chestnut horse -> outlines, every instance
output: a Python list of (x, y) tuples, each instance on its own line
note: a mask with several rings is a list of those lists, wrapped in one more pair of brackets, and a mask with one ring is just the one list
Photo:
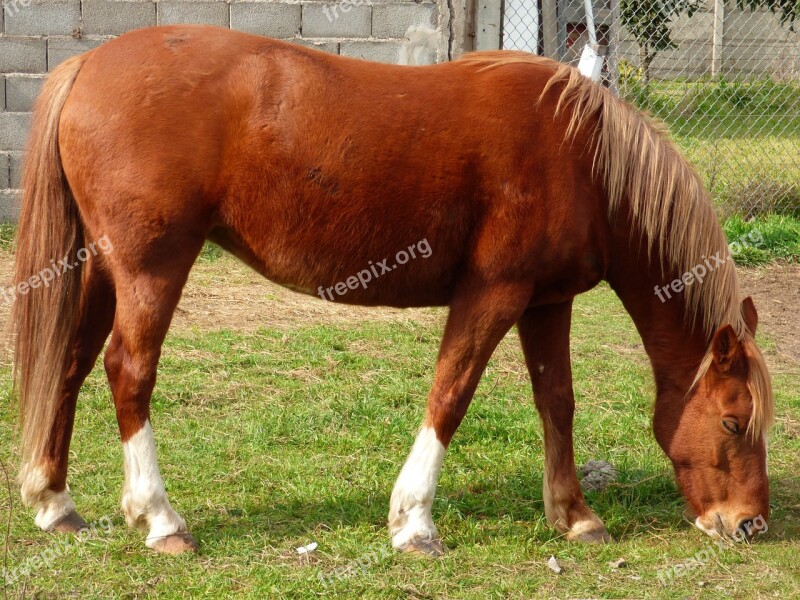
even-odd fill
[[(184, 521), (169, 504), (158, 468), (149, 408), (161, 347), (190, 270), (205, 240), (212, 240), (274, 282), (313, 296), (424, 239), (431, 256), (401, 266), (334, 299), (353, 304), (401, 307), (447, 305), (449, 312), (423, 424), (390, 497), (389, 527), (394, 548), (437, 554), (443, 549), (430, 509), (446, 448), (462, 420), (491, 353), (512, 326), (518, 329), (545, 435), (544, 503), (548, 521), (571, 540), (609, 541), (604, 524), (587, 506), (576, 478), (572, 437), (574, 403), (569, 353), (571, 307), (574, 296), (608, 280), (634, 321), (652, 363), (657, 392), (653, 430), (703, 531), (728, 536), (769, 515), (765, 436), (774, 412), (769, 376), (754, 339), (757, 317), (751, 300), (742, 301), (725, 239), (699, 177), (655, 123), (566, 65), (522, 53), (477, 53), (451, 63), (420, 67), (382, 65), (334, 56), (279, 41), (209, 27), (179, 26), (140, 29), (63, 63), (51, 73), (38, 100), (29, 143), (16, 264), (16, 282), (32, 281), (14, 304), (16, 385), (22, 414), (21, 492), (43, 530), (74, 531), (85, 525), (66, 489), (68, 453), (78, 392), (111, 331), (104, 361), (120, 428), (125, 470), (122, 507), (128, 523), (148, 528), (147, 546), (171, 554), (197, 547)], [(33, 286), (33, 274), (103, 237), (114, 251), (96, 254), (44, 285)], [(654, 291), (707, 263), (708, 275), (663, 302)]]

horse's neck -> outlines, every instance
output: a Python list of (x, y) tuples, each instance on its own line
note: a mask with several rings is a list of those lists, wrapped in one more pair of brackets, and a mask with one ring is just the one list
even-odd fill
[[(630, 251), (627, 237), (615, 254), (608, 277), (609, 281), (636, 325), (652, 365), (659, 397), (666, 392), (685, 394), (691, 385), (707, 349), (707, 342), (702, 323), (698, 321), (693, 328), (691, 316), (685, 313), (685, 295), (669, 288), (669, 298), (663, 287), (680, 278), (680, 274), (671, 273), (666, 269), (663, 275), (656, 256), (652, 256), (652, 265), (644, 249), (640, 252)], [(655, 286), (662, 288), (660, 296), (655, 293)]]

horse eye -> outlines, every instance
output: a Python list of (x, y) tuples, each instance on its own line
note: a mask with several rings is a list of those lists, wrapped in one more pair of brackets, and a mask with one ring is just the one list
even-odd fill
[(731, 420), (723, 420), (722, 423), (723, 427), (731, 434), (738, 435), (740, 432), (739, 424), (735, 421)]

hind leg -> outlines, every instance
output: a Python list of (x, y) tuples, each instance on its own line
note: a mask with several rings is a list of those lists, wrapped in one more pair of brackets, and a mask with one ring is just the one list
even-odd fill
[(566, 533), (569, 540), (592, 542), (609, 542), (610, 538), (602, 522), (587, 505), (576, 475), (573, 448), (573, 416), (575, 407), (569, 350), (569, 337), (572, 301), (561, 304), (534, 308), (526, 311), (517, 324), (526, 362), (532, 382), (535, 402), (543, 424), (545, 448), (545, 470), (543, 489), (546, 518), (559, 532)]
[(20, 476), (22, 497), (26, 503), (36, 508), (36, 525), (46, 531), (77, 532), (87, 525), (77, 512), (67, 490), (67, 474), (69, 450), (78, 394), (81, 386), (93, 367), (112, 326), (115, 307), (114, 291), (107, 276), (102, 272), (97, 259), (87, 262), (87, 272), (82, 295), (80, 317), (68, 357), (64, 381), (58, 401), (57, 410), (43, 455), (34, 463), (25, 465)]
[(122, 507), (128, 525), (148, 528), (146, 545), (160, 552), (177, 553), (196, 548), (196, 543), (188, 532), (185, 522), (169, 504), (157, 462), (153, 432), (150, 422), (150, 397), (155, 384), (157, 366), (163, 342), (192, 264), (200, 249), (202, 240), (185, 240), (181, 253), (151, 252), (152, 258), (123, 264), (120, 249), (114, 271), (117, 299), (117, 307), (111, 340), (104, 361), (115, 405), (123, 449), (125, 480), (122, 497)]

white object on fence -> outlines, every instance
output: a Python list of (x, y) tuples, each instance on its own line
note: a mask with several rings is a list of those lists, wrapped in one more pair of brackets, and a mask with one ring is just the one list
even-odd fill
[(596, 50), (589, 45), (586, 45), (583, 50), (578, 66), (578, 70), (585, 76), (596, 82), (600, 80), (604, 59)]
[(604, 59), (600, 53), (597, 41), (593, 11), (592, 0), (584, 0), (586, 16), (586, 25), (589, 38), (589, 44), (584, 47), (578, 66), (578, 70), (585, 76), (596, 82), (600, 80)]

